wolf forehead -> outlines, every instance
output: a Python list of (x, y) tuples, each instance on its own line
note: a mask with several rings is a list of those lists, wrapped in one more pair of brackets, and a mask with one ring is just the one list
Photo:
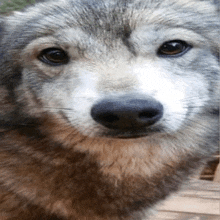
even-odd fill
[[(122, 37), (124, 39), (128, 37), (135, 28), (144, 25), (154, 24), (155, 28), (160, 28), (161, 24), (175, 28), (179, 27), (192, 30), (210, 39), (218, 38), (216, 29), (219, 24), (218, 16), (213, 16), (219, 12), (214, 5), (215, 1), (210, 5), (210, 1), (189, 0), (181, 1), (166, 0), (162, 1), (154, 1), (124, 0), (120, 1), (116, 0), (111, 1), (107, 0), (98, 1), (92, 0), (85, 0), (81, 1), (77, 0), (61, 0), (57, 1), (51, 1), (38, 4), (38, 7), (31, 7), (22, 12), (18, 12), (8, 18), (5, 22), (7, 27), (5, 31), (6, 41), (10, 38), (10, 43), (7, 47), (22, 48), (32, 40), (44, 36), (51, 35), (60, 30), (71, 27), (75, 28), (79, 27), (83, 31), (101, 38), (109, 42), (116, 38)], [(197, 8), (197, 13), (194, 12), (194, 8)], [(204, 24), (206, 27), (204, 31)]]

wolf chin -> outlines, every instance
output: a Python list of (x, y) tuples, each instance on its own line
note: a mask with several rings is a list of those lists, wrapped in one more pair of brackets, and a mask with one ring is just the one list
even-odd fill
[(220, 32), (219, 1), (203, 0), (186, 0), (182, 1), (166, 0), (159, 1), (155, 0), (61, 0), (40, 3), (6, 17), (1, 17), (0, 36), (0, 219), (9, 220), (36, 220), (40, 219), (51, 220), (134, 220), (149, 218), (156, 205), (177, 190), (202, 168), (210, 156), (218, 150), (219, 77), (220, 69), (219, 64)]

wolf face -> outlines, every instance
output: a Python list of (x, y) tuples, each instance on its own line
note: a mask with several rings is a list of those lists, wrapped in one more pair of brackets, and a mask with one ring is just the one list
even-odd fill
[[(7, 195), (16, 202), (5, 210), (7, 218), (28, 219), (46, 218), (53, 215), (60, 219), (143, 219), (143, 210), (147, 213), (153, 205), (177, 189), (217, 150), (218, 128), (219, 75), (220, 71), (218, 58), (220, 21), (219, 22), (218, 2), (204, 1), (78, 1), (64, 0), (39, 4), (2, 20), (0, 83), (2, 96), (0, 100), (1, 110), (0, 120), (2, 125), (1, 156), (0, 180), (3, 190), (0, 198)], [(21, 198), (32, 205), (28, 208), (24, 208), (20, 205)], [(5, 203), (1, 202), (0, 209), (5, 209)]]

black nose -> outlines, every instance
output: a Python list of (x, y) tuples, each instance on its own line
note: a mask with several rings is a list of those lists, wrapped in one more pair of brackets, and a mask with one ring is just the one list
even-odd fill
[(123, 96), (122, 97), (116, 98), (106, 99), (102, 100), (93, 106), (91, 110), (91, 115), (94, 120), (108, 128), (125, 130), (138, 128), (142, 128), (153, 124), (160, 120), (163, 114), (163, 107), (160, 103), (153, 99), (133, 97)]

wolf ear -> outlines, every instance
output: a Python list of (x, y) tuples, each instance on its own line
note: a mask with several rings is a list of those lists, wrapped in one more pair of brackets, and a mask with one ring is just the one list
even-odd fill
[(13, 54), (11, 54), (11, 51), (9, 47), (12, 47), (11, 37), (12, 39), (14, 35), (7, 30), (7, 25), (9, 25), (6, 21), (7, 17), (1, 17), (0, 15), (0, 86), (3, 85), (12, 90), (17, 86), (21, 78), (22, 67), (18, 64), (17, 63), (16, 59), (13, 59)]

